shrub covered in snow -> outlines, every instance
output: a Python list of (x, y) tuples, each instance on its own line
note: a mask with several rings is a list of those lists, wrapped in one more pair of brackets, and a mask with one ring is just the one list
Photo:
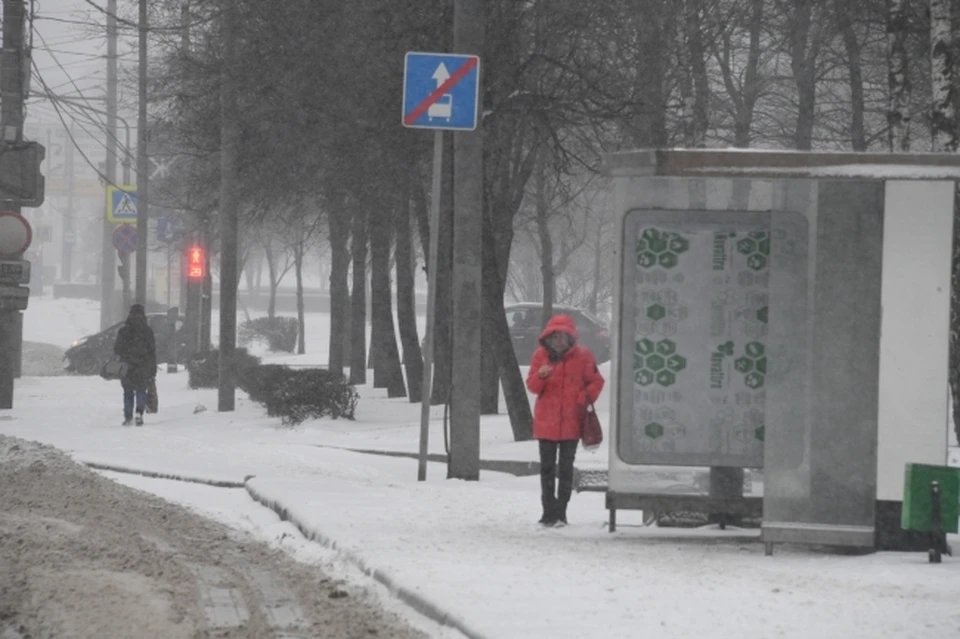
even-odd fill
[(289, 317), (261, 317), (244, 321), (238, 329), (238, 343), (242, 346), (248, 346), (252, 343), (258, 341), (266, 342), (269, 350), (273, 352), (285, 352), (292, 353), (296, 347), (299, 330), (299, 323), (297, 319)]
[[(213, 350), (197, 355), (190, 359), (186, 366), (188, 373), (188, 385), (190, 389), (207, 388), (217, 388), (219, 379), (219, 350)], [(260, 358), (249, 354), (244, 348), (237, 348), (235, 355), (236, 370), (239, 376), (246, 369), (256, 366), (260, 363)]]
[(270, 416), (279, 416), (285, 424), (298, 424), (307, 419), (329, 416), (335, 419), (340, 418), (353, 419), (358, 396), (356, 391), (343, 376), (323, 369), (295, 369), (280, 365), (260, 365), (244, 369), (239, 376), (240, 387), (254, 400), (262, 404)]

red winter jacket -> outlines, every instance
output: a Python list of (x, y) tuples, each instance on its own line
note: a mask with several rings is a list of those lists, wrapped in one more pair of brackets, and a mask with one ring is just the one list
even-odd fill
[[(551, 318), (540, 336), (540, 345), (534, 352), (526, 382), (529, 390), (538, 396), (535, 404), (533, 434), (534, 438), (555, 441), (580, 440), (586, 406), (596, 401), (604, 385), (604, 379), (598, 370), (595, 359), (590, 350), (577, 344), (578, 332), (572, 318), (561, 314)], [(545, 344), (546, 338), (554, 332), (563, 332), (572, 336), (575, 343), (556, 361), (550, 361), (550, 353)], [(546, 379), (541, 379), (537, 373), (543, 365), (551, 366), (551, 371)]]

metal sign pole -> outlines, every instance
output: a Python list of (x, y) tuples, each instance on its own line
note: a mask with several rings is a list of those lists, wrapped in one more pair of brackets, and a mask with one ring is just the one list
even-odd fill
[(428, 264), (428, 289), (426, 331), (426, 346), (424, 354), (421, 412), (421, 422), (418, 464), (418, 481), (425, 481), (426, 476), (429, 436), (429, 426), (432, 391), (432, 368), (434, 353), (435, 333), (434, 329), (437, 287), (436, 282), (439, 242), (440, 204), (442, 181), (443, 145), (443, 131), (437, 130), (434, 134), (433, 171), (432, 181), (430, 230)]

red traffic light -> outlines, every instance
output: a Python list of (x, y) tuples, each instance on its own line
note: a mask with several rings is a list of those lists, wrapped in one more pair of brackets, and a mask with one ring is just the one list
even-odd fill
[(187, 260), (187, 275), (189, 279), (199, 279), (204, 277), (205, 273), (204, 266), (205, 268), (204, 252), (202, 248), (197, 246), (193, 246), (188, 249)]

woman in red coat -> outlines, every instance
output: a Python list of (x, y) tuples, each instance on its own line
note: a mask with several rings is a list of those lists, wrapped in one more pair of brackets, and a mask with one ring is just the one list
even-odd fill
[[(543, 514), (539, 523), (550, 526), (567, 524), (566, 510), (572, 491), (574, 458), (581, 433), (587, 405), (596, 401), (604, 385), (604, 379), (598, 370), (594, 356), (589, 349), (577, 344), (578, 332), (574, 322), (569, 316), (561, 314), (551, 318), (540, 336), (540, 345), (533, 354), (527, 381), (528, 390), (537, 395), (534, 414), (534, 436), (539, 442)], [(559, 451), (559, 472), (557, 472), (557, 457)]]

